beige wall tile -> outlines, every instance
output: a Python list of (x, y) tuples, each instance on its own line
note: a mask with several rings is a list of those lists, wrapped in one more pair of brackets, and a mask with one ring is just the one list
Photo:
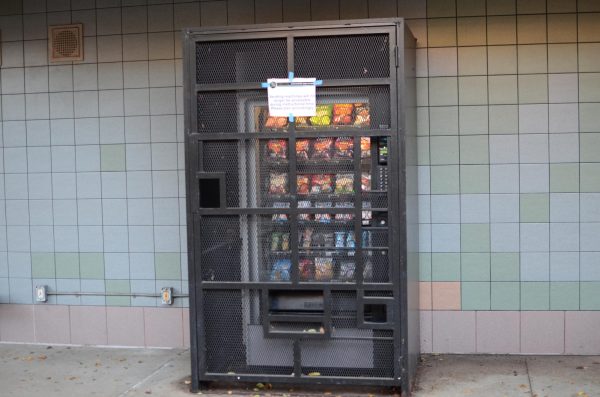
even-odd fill
[[(576, 12), (577, 10), (577, 0), (547, 0), (547, 13), (555, 13)], [(579, 0), (580, 3), (586, 0)], [(596, 1), (592, 0), (590, 1)]]
[(515, 4), (515, 0), (487, 0), (487, 11), (488, 15), (503, 15), (514, 14), (516, 11)]
[(459, 105), (477, 105), (488, 104), (487, 76), (470, 76), (468, 77), (459, 77)]
[(519, 44), (542, 43), (546, 43), (546, 15), (519, 15), (517, 18), (517, 41)]
[(600, 43), (583, 43), (578, 45), (579, 71), (582, 72), (600, 72)]
[(499, 74), (517, 74), (517, 48), (514, 44), (508, 46), (491, 46), (487, 48), (488, 56), (488, 72), (490, 75)]
[(517, 96), (517, 75), (503, 75), (501, 76), (488, 76), (489, 92), (489, 104), (516, 104), (518, 99)]
[(107, 345), (106, 311), (106, 307), (96, 306), (70, 306), (70, 321), (71, 343), (85, 345)]
[(459, 46), (484, 45), (486, 44), (486, 17), (464, 17), (457, 19), (457, 40)]
[(548, 73), (577, 72), (578, 68), (578, 49), (577, 44), (548, 44)]
[[(367, 0), (340, 0), (340, 19), (346, 19), (367, 18), (369, 15), (369, 5)], [(302, 1), (298, 2), (295, 0), (284, 0), (284, 20), (285, 18), (285, 2), (290, 3), (297, 3), (302, 4)], [(309, 7), (306, 11), (310, 11)], [(294, 8), (298, 8), (295, 5)]]
[(66, 344), (71, 343), (70, 333), (69, 310), (69, 306), (55, 305), (41, 305), (34, 305), (35, 331), (35, 341), (39, 343), (53, 343)]
[(457, 16), (482, 16), (486, 14), (486, 0), (457, 0)]
[(516, 16), (493, 16), (487, 18), (487, 37), (488, 45), (516, 44)]
[(600, 41), (600, 13), (583, 13), (578, 15), (578, 38), (579, 42), (595, 42)]
[(577, 42), (577, 18), (576, 14), (550, 14), (547, 16), (548, 32), (548, 43), (556, 43)]
[(517, 0), (517, 14), (528, 14), (545, 13), (546, 9), (546, 0)]
[(441, 47), (456, 46), (456, 18), (437, 18), (435, 19), (428, 19), (428, 43), (429, 47)]
[(434, 76), (456, 76), (457, 72), (457, 47), (446, 47), (442, 48), (428, 48), (429, 75), (430, 77)]
[(583, 102), (600, 102), (600, 73), (580, 73), (579, 76), (579, 100)]
[(525, 73), (547, 73), (548, 66), (547, 63), (547, 45), (519, 45), (517, 49), (518, 51), (518, 73), (522, 74)]
[(546, 74), (537, 74), (533, 75), (519, 75), (518, 80), (519, 103), (546, 103), (548, 100), (548, 80)]
[(436, 77), (434, 78), (429, 78), (429, 102), (430, 106), (441, 106), (454, 105), (458, 104), (458, 96), (457, 77)]
[(456, 15), (456, 5), (455, 0), (427, 0), (427, 13), (428, 17), (451, 17)]
[(518, 105), (497, 105), (489, 107), (489, 134), (514, 134), (518, 132)]
[(487, 58), (487, 48), (483, 46), (478, 47), (458, 47), (458, 75), (486, 75), (488, 67)]

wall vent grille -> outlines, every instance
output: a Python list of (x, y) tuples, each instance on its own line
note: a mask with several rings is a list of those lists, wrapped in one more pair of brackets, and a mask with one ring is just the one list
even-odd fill
[(83, 24), (72, 24), (70, 25), (58, 25), (49, 27), (49, 61), (52, 62), (75, 61), (83, 61)]

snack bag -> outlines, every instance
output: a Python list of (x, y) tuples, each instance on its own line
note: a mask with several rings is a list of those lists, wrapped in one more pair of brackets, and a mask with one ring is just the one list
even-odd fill
[(323, 233), (322, 237), (323, 239), (323, 245), (321, 246), (328, 248), (333, 248), (334, 246), (335, 236), (333, 232), (329, 232), (327, 233)]
[[(320, 214), (315, 214), (315, 220), (324, 223), (330, 223), (333, 215), (329, 214), (319, 213)], [(332, 202), (317, 202), (315, 206), (317, 208), (331, 208), (332, 206)]]
[(333, 145), (333, 138), (318, 138), (314, 141), (313, 148), (313, 152), (312, 159), (331, 160), (331, 149)]
[(350, 194), (354, 192), (353, 183), (354, 185), (354, 174), (348, 173), (350, 174), (337, 174), (336, 179), (335, 190), (335, 194)]
[(342, 262), (340, 263), (339, 274), (339, 280), (342, 281), (354, 281), (355, 275), (355, 271), (356, 267), (354, 262), (346, 261), (347, 262)]
[[(288, 221), (288, 215), (286, 214), (273, 214), (272, 218), (272, 222), (283, 223)], [(273, 204), (273, 208), (290, 208), (290, 203), (288, 202), (274, 202)]]
[[(354, 219), (354, 215), (349, 213), (336, 213), (335, 215), (335, 219), (341, 221), (346, 221)], [(337, 208), (354, 208), (354, 204), (351, 202), (339, 202), (335, 204), (336, 209)]]
[(327, 126), (331, 124), (333, 105), (329, 104), (323, 105), (316, 105), (316, 115), (311, 117), (310, 116), (310, 121), (313, 126)]
[(340, 137), (335, 140), (334, 149), (334, 158), (339, 159), (350, 159), (353, 157), (354, 149), (353, 151), (354, 142), (353, 138), (349, 137)]
[(367, 172), (363, 172), (361, 175), (361, 190), (364, 191), (371, 191), (371, 174)]
[(316, 257), (315, 260), (315, 280), (320, 281), (330, 281), (333, 276), (333, 259), (326, 257)]
[(297, 117), (295, 118), (295, 122), (296, 128), (304, 128), (309, 127), (309, 117), (305, 117), (301, 116), (303, 117)]
[(370, 127), (370, 117), (369, 104), (360, 104), (355, 104), (355, 115), (354, 126), (361, 127)]
[(333, 179), (332, 175), (326, 174), (314, 174), (311, 179), (311, 189), (310, 194), (324, 194), (333, 192)]
[(364, 210), (372, 208), (371, 206), (371, 202), (370, 201), (366, 201), (362, 203), (363, 210), (362, 213), (362, 224), (365, 225), (370, 225), (372, 220), (372, 211), (368, 210)]
[(307, 249), (311, 247), (312, 243), (312, 238), (314, 230), (311, 228), (305, 228), (300, 236), (301, 241), (300, 242), (300, 246), (303, 248)]
[(356, 245), (355, 240), (355, 236), (353, 231), (349, 231), (347, 234), (346, 241), (346, 247), (351, 248), (355, 248)]
[(281, 173), (271, 172), (270, 175), (269, 189), (269, 193), (279, 195), (288, 193), (288, 177), (287, 173)]
[(354, 108), (354, 104), (333, 104), (333, 125), (352, 125), (352, 113)]
[(315, 266), (313, 261), (309, 259), (302, 259), (300, 260), (299, 261), (299, 272), (300, 280), (305, 281), (310, 281), (314, 279), (315, 275)]
[(271, 234), (271, 251), (278, 251), (280, 246), (281, 238), (281, 233), (276, 232)]
[(290, 281), (291, 259), (280, 259), (275, 262), (272, 266), (270, 278), (271, 281)]
[(310, 141), (307, 139), (298, 139), (296, 142), (296, 153), (297, 159), (301, 161), (305, 161), (309, 159), (309, 145)]
[[(298, 208), (310, 208), (311, 206), (311, 201), (309, 200), (301, 200), (299, 201), (298, 202)], [(306, 221), (311, 219), (311, 214), (305, 213), (302, 213), (298, 214), (298, 220), (302, 220)]]
[(373, 280), (373, 265), (369, 258), (367, 259), (364, 264), (363, 276), (364, 282), (368, 282)]
[(287, 141), (282, 139), (280, 140), (269, 140), (267, 143), (267, 154), (269, 158), (274, 159), (287, 159)]
[(280, 129), (286, 127), (288, 124), (288, 118), (286, 117), (277, 117), (269, 116), (265, 122), (265, 126), (266, 128), (275, 129)]
[(345, 246), (345, 232), (335, 232), (335, 247), (338, 248), (344, 248)]
[(369, 137), (361, 137), (361, 158), (370, 158), (371, 156), (371, 138)]
[(281, 238), (281, 250), (284, 251), (289, 251), (290, 249), (290, 234), (288, 233), (282, 233)]
[(305, 195), (310, 193), (310, 179), (308, 175), (304, 175), (301, 174), (297, 175), (297, 194)]

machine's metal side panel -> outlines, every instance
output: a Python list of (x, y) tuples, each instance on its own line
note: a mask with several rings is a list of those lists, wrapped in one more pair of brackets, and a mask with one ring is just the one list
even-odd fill
[(406, 280), (404, 281), (406, 290), (406, 305), (404, 309), (405, 313), (406, 345), (405, 357), (406, 375), (403, 384), (403, 394), (409, 395), (413, 386), (420, 354), (419, 272), (418, 207), (417, 140), (416, 105), (416, 40), (405, 25), (398, 33), (403, 48), (402, 69), (402, 82), (403, 88), (401, 92), (403, 105), (401, 109), (404, 114), (405, 147), (406, 209)]

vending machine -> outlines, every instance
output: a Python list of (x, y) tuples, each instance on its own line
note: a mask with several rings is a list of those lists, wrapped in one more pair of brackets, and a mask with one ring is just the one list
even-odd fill
[[(419, 351), (415, 78), (415, 40), (401, 19), (260, 25), (186, 30), (184, 36), (185, 131), (191, 339), (193, 391), (210, 381), (279, 382), (289, 384), (352, 384), (400, 387), (409, 394)], [(270, 88), (311, 84), (313, 115), (276, 113)]]

